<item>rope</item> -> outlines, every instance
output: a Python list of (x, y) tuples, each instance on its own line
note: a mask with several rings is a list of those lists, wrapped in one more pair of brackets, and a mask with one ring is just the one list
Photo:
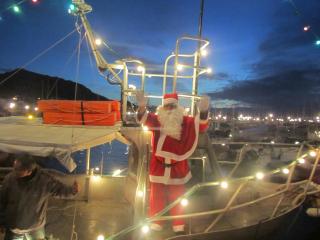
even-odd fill
[(3, 84), (12, 77), (25, 68), (39, 58), (52, 49), (62, 42), (74, 33), (78, 29), (75, 29), (69, 33), (65, 36), (57, 41), (49, 47), (48, 48), (44, 50), (29, 61), (27, 62), (19, 68), (14, 72), (0, 82), (0, 87)]

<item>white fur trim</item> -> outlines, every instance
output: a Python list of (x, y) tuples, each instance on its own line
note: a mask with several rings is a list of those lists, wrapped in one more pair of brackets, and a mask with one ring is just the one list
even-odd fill
[(180, 232), (184, 231), (185, 225), (175, 225), (172, 227), (174, 232)]
[[(159, 183), (161, 183), (167, 185), (181, 185), (187, 183), (192, 177), (190, 170), (187, 175), (183, 178), (171, 178), (169, 174), (169, 176), (157, 176), (151, 175), (149, 176), (150, 182)], [(167, 169), (171, 170), (171, 168), (165, 168)]]
[(155, 231), (162, 231), (163, 229), (164, 228), (160, 225), (155, 223), (151, 223), (150, 226), (151, 229)]
[(178, 102), (178, 100), (174, 98), (165, 98), (167, 99), (163, 99), (163, 105), (175, 103), (176, 105)]
[(167, 135), (161, 132), (160, 133), (159, 141), (158, 142), (155, 155), (158, 156), (175, 160), (176, 161), (181, 161), (186, 159), (190, 157), (193, 153), (196, 148), (198, 142), (199, 128), (199, 115), (196, 115), (194, 120), (195, 122), (195, 140), (193, 145), (189, 151), (182, 155), (178, 155), (170, 152), (164, 151), (161, 150), (163, 146), (165, 139), (167, 136)]
[(148, 115), (148, 113), (146, 109), (143, 115), (139, 121), (138, 116), (138, 112), (136, 115), (136, 121), (141, 124), (144, 124), (146, 122)]

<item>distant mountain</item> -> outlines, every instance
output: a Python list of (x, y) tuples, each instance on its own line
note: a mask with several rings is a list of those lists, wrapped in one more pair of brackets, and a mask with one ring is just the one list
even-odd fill
[[(18, 70), (16, 68), (15, 70), (6, 72), (0, 74), (0, 94), (1, 98), (8, 99), (16, 96), (20, 99), (22, 99), (27, 102), (35, 102), (37, 98), (46, 99), (57, 99), (74, 100), (75, 96), (75, 91), (76, 83), (71, 81), (60, 78), (41, 74), (22, 69), (7, 80), (1, 85), (1, 82)], [(77, 94), (76, 99), (79, 100), (109, 100), (109, 99), (93, 92), (89, 89), (81, 84), (77, 84)]]

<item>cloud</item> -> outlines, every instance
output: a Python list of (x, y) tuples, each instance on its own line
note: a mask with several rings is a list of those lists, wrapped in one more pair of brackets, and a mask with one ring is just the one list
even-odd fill
[(226, 99), (236, 101), (245, 104), (249, 104), (251, 107), (269, 109), (283, 113), (298, 112), (312, 113), (313, 112), (318, 111), (320, 104), (320, 69), (316, 69), (312, 70), (307, 70), (303, 71), (299, 70), (293, 70), (274, 75), (253, 80), (241, 81), (237, 82), (237, 84), (230, 85), (221, 91), (210, 93), (210, 96), (216, 99)]

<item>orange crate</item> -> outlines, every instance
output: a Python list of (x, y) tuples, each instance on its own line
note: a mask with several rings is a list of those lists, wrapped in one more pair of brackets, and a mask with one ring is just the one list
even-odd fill
[(85, 125), (105, 126), (112, 126), (115, 124), (116, 120), (116, 113), (114, 112), (110, 112), (112, 113), (100, 114), (85, 114), (84, 117), (85, 121)]
[(81, 114), (77, 113), (66, 113), (48, 112), (44, 112), (43, 115), (43, 123), (46, 124), (68, 125), (82, 125), (82, 118)]

